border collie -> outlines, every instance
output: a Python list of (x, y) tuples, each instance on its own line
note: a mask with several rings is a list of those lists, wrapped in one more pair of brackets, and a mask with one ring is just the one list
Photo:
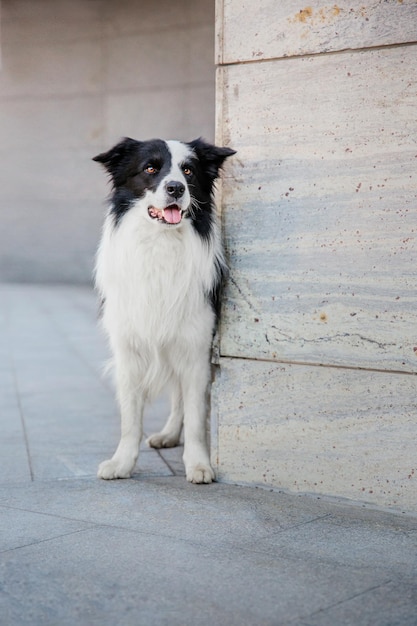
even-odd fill
[(187, 480), (194, 483), (209, 483), (214, 479), (206, 438), (207, 397), (211, 375), (210, 357), (212, 340), (219, 308), (219, 290), (225, 270), (225, 264), (213, 195), (215, 181), (226, 158), (236, 153), (230, 148), (213, 146), (200, 139), (188, 143), (158, 140), (139, 141), (126, 137), (113, 148), (93, 158), (105, 167), (111, 179), (113, 189), (97, 256), (96, 285), (102, 300), (102, 323), (108, 336), (113, 357), (117, 394), (121, 416), (121, 438), (113, 457), (100, 464), (97, 475), (104, 479), (129, 478), (137, 460), (142, 433), (142, 417), (145, 403), (152, 400), (168, 385), (171, 390), (171, 413), (162, 431), (149, 437), (148, 444), (155, 448), (177, 446), (184, 425), (184, 462)]

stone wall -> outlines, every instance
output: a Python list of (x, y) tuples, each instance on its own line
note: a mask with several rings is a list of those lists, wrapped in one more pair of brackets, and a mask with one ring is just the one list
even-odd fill
[(213, 399), (213, 459), (220, 479), (335, 496), (417, 511), (416, 468), (417, 307), (416, 303), (417, 231), (416, 121), (417, 95), (416, 3), (412, 0), (385, 3), (355, 0), (339, 5), (316, 0), (306, 7), (287, 1), (218, 0), (217, 7), (217, 140), (237, 150), (222, 185), (223, 224), (231, 273), (226, 292), (220, 336), (220, 359)]
[(201, 135), (214, 140), (215, 96), (214, 42), (214, 2), (210, 0), (162, 0), (156, 4), (135, 0), (3, 0), (1, 8), (2, 67), (0, 77), (0, 204), (1, 218), (0, 241), (0, 280), (10, 281), (86, 283), (90, 280), (108, 187), (103, 172), (90, 158), (126, 135), (141, 139), (153, 137), (191, 139)]

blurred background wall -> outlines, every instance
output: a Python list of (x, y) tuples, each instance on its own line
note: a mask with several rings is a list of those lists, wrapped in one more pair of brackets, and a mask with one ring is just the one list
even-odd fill
[(0, 281), (89, 283), (109, 189), (104, 173), (90, 158), (126, 136), (142, 139), (157, 137), (190, 140), (199, 135), (214, 141), (215, 95), (214, 41), (214, 0), (160, 0), (156, 3), (132, 0), (1, 0), (0, 147), (1, 160), (0, 175)]

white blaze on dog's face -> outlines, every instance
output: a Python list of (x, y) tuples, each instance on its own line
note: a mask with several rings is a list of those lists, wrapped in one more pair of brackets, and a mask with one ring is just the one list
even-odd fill
[[(167, 224), (171, 226), (176, 226), (180, 224), (184, 215), (190, 207), (191, 197), (188, 183), (192, 174), (191, 163), (194, 154), (188, 145), (178, 141), (166, 141), (170, 159), (170, 166), (164, 177), (158, 183), (155, 189), (148, 189), (145, 195), (145, 199), (148, 203), (147, 214), (149, 218), (159, 224)], [(159, 161), (155, 164), (150, 163), (148, 169), (149, 175), (156, 176), (168, 166), (168, 160), (163, 163)]]

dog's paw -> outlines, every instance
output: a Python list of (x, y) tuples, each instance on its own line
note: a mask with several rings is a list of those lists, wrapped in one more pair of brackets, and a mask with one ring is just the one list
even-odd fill
[(146, 441), (150, 447), (159, 449), (162, 448), (168, 448), (177, 446), (179, 443), (179, 438), (175, 435), (165, 434), (162, 432), (156, 433), (150, 436)]
[(208, 484), (215, 480), (215, 475), (210, 465), (199, 463), (199, 464), (186, 468), (186, 475), (187, 481), (197, 484)]
[(100, 464), (98, 469), (97, 476), (105, 480), (120, 479), (126, 478), (130, 478), (133, 469), (129, 463), (128, 467), (125, 463), (122, 463), (116, 459), (110, 459), (105, 461)]

